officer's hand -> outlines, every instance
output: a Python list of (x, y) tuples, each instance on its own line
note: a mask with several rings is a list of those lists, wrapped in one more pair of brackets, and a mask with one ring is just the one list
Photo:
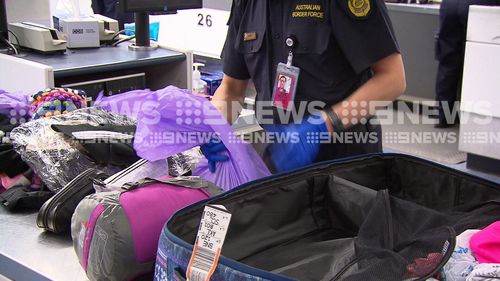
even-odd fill
[(319, 152), (320, 148), (319, 139), (315, 139), (314, 136), (324, 132), (328, 132), (327, 128), (323, 120), (318, 117), (311, 117), (299, 124), (279, 125), (273, 125), (265, 126), (266, 131), (269, 133), (279, 134), (282, 136), (290, 136), (287, 142), (270, 144), (267, 149), (275, 168), (277, 172), (282, 172), (291, 170), (306, 166), (313, 163)]
[(224, 153), (228, 151), (224, 144), (220, 140), (213, 138), (209, 142), (201, 146), (201, 150), (204, 155), (208, 161), (208, 163), (209, 171), (213, 173), (216, 171), (216, 163), (219, 162), (224, 162), (229, 160), (229, 157)]

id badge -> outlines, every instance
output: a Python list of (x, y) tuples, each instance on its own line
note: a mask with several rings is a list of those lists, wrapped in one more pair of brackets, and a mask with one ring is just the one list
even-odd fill
[(277, 67), (276, 75), (273, 92), (272, 102), (275, 107), (287, 110), (290, 110), (294, 103), (296, 91), (300, 70), (298, 67), (293, 66), (283, 63), (279, 63)]

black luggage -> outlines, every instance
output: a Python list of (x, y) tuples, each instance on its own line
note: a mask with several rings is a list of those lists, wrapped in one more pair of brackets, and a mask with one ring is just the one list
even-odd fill
[(78, 204), (88, 195), (95, 193), (94, 186), (93, 187), (94, 180), (98, 180), (103, 181), (110, 176), (98, 170), (92, 168), (83, 172), (67, 184), (57, 193), (43, 205), (39, 211), (37, 218), (37, 225), (41, 228), (56, 233), (62, 233), (70, 230), (71, 222), (71, 218)]
[(396, 280), (425, 280), (438, 274), (453, 252), (457, 235), (469, 228), (483, 228), (500, 218), (500, 186), (496, 183), (473, 176), (436, 163), (401, 154), (383, 154), (365, 156), (318, 164), (305, 169), (278, 175), (249, 183), (229, 192), (193, 205), (177, 212), (166, 224), (160, 238), (156, 265), (155, 280), (183, 280), (205, 204), (223, 205), (231, 212), (232, 216), (219, 264), (210, 280), (304, 280), (352, 280), (356, 281), (375, 280), (385, 281)]

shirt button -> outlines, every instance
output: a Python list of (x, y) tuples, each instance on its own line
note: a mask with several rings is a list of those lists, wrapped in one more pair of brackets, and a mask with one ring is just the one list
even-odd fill
[(283, 35), (279, 32), (278, 32), (274, 33), (274, 34), (273, 38), (276, 39), (280, 39), (282, 36)]

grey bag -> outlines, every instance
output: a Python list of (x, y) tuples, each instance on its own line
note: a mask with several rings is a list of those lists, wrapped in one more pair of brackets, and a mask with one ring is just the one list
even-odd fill
[(197, 177), (183, 177), (181, 178), (146, 179), (137, 182), (123, 185), (123, 191), (114, 191), (98, 193), (88, 196), (78, 205), (72, 219), (71, 230), (74, 247), (80, 262), (89, 279), (102, 281), (109, 280), (130, 280), (142, 275), (153, 272), (158, 242), (162, 227), (169, 217), (176, 211), (191, 204), (208, 198), (213, 195), (220, 193), (220, 189)]

